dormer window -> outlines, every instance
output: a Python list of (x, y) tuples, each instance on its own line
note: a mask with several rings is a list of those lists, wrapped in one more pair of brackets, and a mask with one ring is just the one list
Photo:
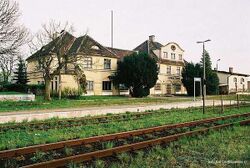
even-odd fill
[(97, 50), (101, 49), (97, 46), (95, 45), (90, 48), (96, 50)]

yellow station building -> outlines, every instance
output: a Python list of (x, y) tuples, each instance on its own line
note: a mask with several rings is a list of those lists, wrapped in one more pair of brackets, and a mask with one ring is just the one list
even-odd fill
[[(89, 36), (85, 35), (77, 38), (67, 32), (63, 32), (59, 38), (65, 42), (59, 48), (63, 48), (65, 52), (64, 55), (69, 56), (77, 57), (77, 64), (79, 64), (86, 77), (87, 85), (87, 93), (84, 95), (120, 95), (129, 93), (127, 89), (121, 85), (118, 87), (114, 86), (110, 77), (116, 72), (117, 66), (117, 62), (124, 57), (138, 51), (143, 52), (147, 52), (151, 56), (158, 58), (158, 64), (160, 69), (157, 83), (153, 89), (152, 87), (149, 94), (182, 94), (186, 92), (181, 82), (181, 72), (184, 65), (183, 56), (184, 50), (177, 44), (173, 42), (163, 45), (155, 41), (153, 36), (152, 36), (133, 50), (125, 50), (107, 47), (102, 45)], [(43, 84), (44, 82), (41, 66), (39, 70), (38, 58), (49, 54), (53, 54), (54, 47), (49, 43), (43, 47), (38, 51), (29, 57), (27, 59), (27, 69), (29, 81), (29, 84)], [(69, 88), (73, 88), (77, 89), (79, 85), (75, 74), (72, 71), (70, 65), (65, 67), (61, 70), (62, 84), (61, 82), (62, 89)], [(58, 76), (55, 75), (51, 83), (51, 88), (55, 93), (58, 89), (59, 83)], [(56, 68), (57, 66), (57, 60), (54, 58), (51, 69)]]

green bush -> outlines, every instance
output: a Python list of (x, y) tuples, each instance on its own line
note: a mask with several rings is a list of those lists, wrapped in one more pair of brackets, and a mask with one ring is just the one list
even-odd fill
[(83, 94), (83, 90), (81, 89), (76, 89), (68, 87), (65, 87), (62, 91), (62, 97), (65, 98), (76, 99), (81, 98), (79, 97)]

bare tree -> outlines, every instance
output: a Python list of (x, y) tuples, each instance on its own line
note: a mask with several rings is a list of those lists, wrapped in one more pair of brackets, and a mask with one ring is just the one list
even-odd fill
[(42, 26), (42, 30), (36, 34), (33, 40), (30, 44), (30, 47), (32, 51), (39, 51), (35, 53), (37, 58), (38, 63), (37, 70), (41, 71), (42, 72), (45, 83), (45, 99), (47, 100), (51, 100), (50, 95), (51, 86), (51, 82), (56, 74), (59, 78), (59, 86), (58, 91), (59, 95), (59, 99), (61, 99), (61, 71), (64, 66), (66, 63), (65, 54), (70, 47), (76, 38), (67, 32), (73, 32), (73, 26), (68, 24), (68, 22), (62, 24), (61, 22), (56, 22), (52, 20), (47, 24), (43, 24)]
[(2, 72), (4, 82), (8, 82), (9, 78), (13, 71), (15, 62), (17, 59), (20, 52), (20, 48), (27, 42), (28, 32), (26, 28), (18, 23), (18, 19), (20, 15), (19, 10), (18, 4), (15, 2), (11, 2), (8, 0), (1, 0), (0, 3), (0, 68)]

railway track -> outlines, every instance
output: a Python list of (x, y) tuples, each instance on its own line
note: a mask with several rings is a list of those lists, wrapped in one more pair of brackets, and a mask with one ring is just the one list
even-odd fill
[[(57, 128), (62, 128), (75, 126), (79, 126), (91, 124), (108, 123), (108, 122), (117, 121), (115, 122), (121, 121), (136, 120), (140, 119), (149, 115), (154, 115), (168, 113), (172, 111), (170, 110), (166, 110), (163, 112), (143, 112), (129, 113), (115, 114), (102, 116), (86, 117), (75, 118), (65, 119), (59, 119), (55, 121), (46, 121), (22, 123), (8, 124), (0, 125), (0, 133), (3, 133), (9, 130), (13, 130), (11, 131), (18, 130), (26, 129), (33, 130), (45, 130)], [(237, 107), (237, 105), (232, 104), (234, 105), (225, 105), (224, 108)], [(240, 106), (243, 107), (249, 107), (250, 105), (250, 104), (244, 104)], [(215, 106), (215, 108), (221, 107), (219, 106)], [(209, 108), (213, 108), (212, 106), (210, 107), (206, 107)]]
[[(233, 125), (232, 120), (235, 122), (235, 120), (245, 119), (249, 117), (250, 113), (246, 113), (244, 114), (240, 114), (206, 119), (195, 121), (176, 124), (159, 126), (157, 127), (148, 128), (131, 131), (112, 134), (87, 138), (64, 141), (54, 143), (38, 145), (22, 148), (14, 149), (10, 150), (0, 151), (0, 164), (4, 165), (9, 161), (17, 160), (19, 166), (30, 167), (54, 167), (63, 166), (71, 162), (82, 162), (91, 160), (94, 158), (99, 158), (103, 157), (110, 156), (117, 153), (140, 149), (146, 147), (164, 142), (169, 142), (178, 139), (183, 136), (188, 136), (195, 135), (199, 133), (206, 132), (211, 129), (217, 129), (227, 127)], [(31, 161), (26, 161), (39, 151), (42, 152), (47, 153), (47, 155), (52, 155), (56, 151), (58, 157), (54, 157), (53, 160), (33, 164)], [(72, 149), (71, 157), (61, 153), (67, 148), (67, 149)], [(115, 147), (113, 145), (111, 149), (104, 149), (103, 144), (107, 143), (113, 143)], [(241, 125), (249, 124), (249, 120), (241, 121)], [(221, 124), (217, 122), (228, 122), (232, 123)], [(58, 153), (63, 155), (59, 156)]]
[[(86, 125), (88, 124), (92, 124), (107, 123), (113, 121), (121, 121), (134, 120), (142, 118), (144, 116), (151, 115), (155, 113), (156, 112), (136, 112), (138, 113), (130, 114), (132, 113), (115, 114), (103, 116), (85, 117), (66, 119), (60, 119), (56, 121), (44, 121), (32, 123), (33, 122), (27, 123), (19, 123), (4, 125), (0, 125), (0, 132), (4, 132), (8, 130), (16, 130), (27, 129), (27, 128), (31, 130), (33, 129), (38, 130), (46, 130), (56, 128), (76, 126)], [(168, 112), (170, 111), (166, 111), (166, 113)]]

